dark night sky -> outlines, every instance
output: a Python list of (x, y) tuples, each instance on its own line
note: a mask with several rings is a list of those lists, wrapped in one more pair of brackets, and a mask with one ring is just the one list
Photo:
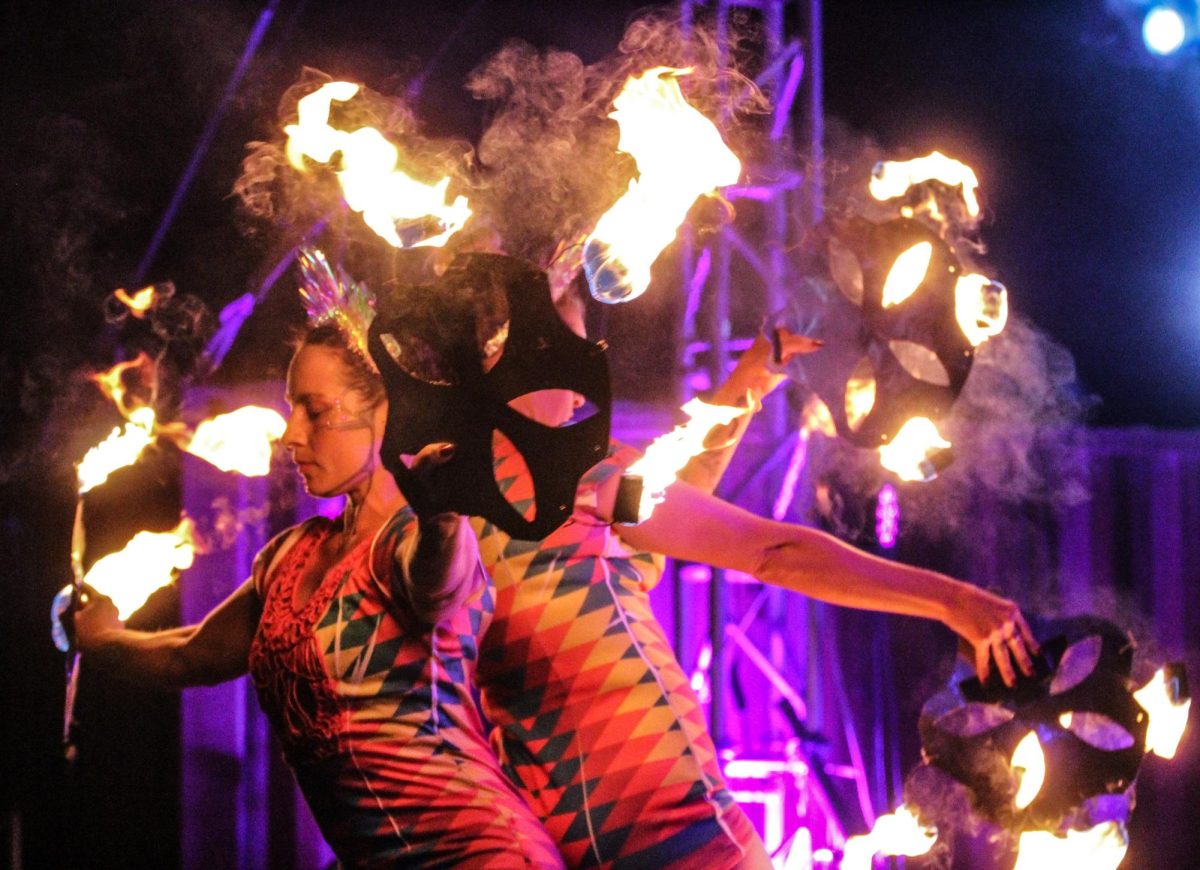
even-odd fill
[[(991, 271), (1008, 285), (1013, 306), (1066, 345), (1076, 358), (1084, 386), (1102, 400), (1092, 420), (1100, 425), (1200, 426), (1200, 247), (1194, 232), (1200, 183), (1200, 60), (1172, 66), (1151, 65), (1130, 31), (1098, 0), (1043, 2), (842, 2), (825, 4), (827, 116), (895, 156), (914, 156), (937, 147), (977, 168), (987, 211), (983, 230)], [(19, 303), (4, 329), (6, 368), (19, 367), (74, 329), (73, 352), (98, 340), (86, 308), (131, 276), (261, 5), (249, 2), (151, 3), (127, 1), (108, 4), (9, 4), (6, 113), (10, 121), (3, 172), (18, 213), (14, 247), (22, 255), (3, 292), (29, 291), (41, 301)], [(510, 35), (573, 50), (590, 62), (611, 51), (636, 3), (357, 3), (283, 2), (152, 271), (218, 307), (254, 282), (268, 253), (239, 236), (228, 192), (246, 141), (269, 134), (275, 103), (304, 63), (396, 91), (423, 70), (428, 76), (417, 109), (434, 133), (477, 137), (483, 112), (460, 87), (467, 71)], [(63, 299), (52, 334), (37, 338), (52, 297)]]
[[(1013, 307), (1070, 348), (1085, 389), (1101, 397), (1092, 422), (1110, 426), (1200, 427), (1200, 147), (1200, 58), (1169, 66), (1149, 63), (1127, 27), (1107, 10), (1121, 0), (942, 1), (828, 0), (825, 10), (826, 107), (831, 126), (903, 158), (938, 148), (975, 166), (982, 182), (989, 270), (1008, 286)], [(30, 747), (28, 759), (3, 758), (1, 797), (38, 791), (56, 755), (55, 720), (61, 704), (58, 655), (28, 628), (45, 625), (46, 603), (65, 579), (72, 504), (71, 464), (115, 422), (82, 401), (77, 369), (110, 365), (121, 336), (105, 326), (99, 312), (107, 293), (130, 280), (263, 3), (248, 0), (65, 2), (10, 1), (3, 10), (4, 122), (0, 148), (5, 263), (0, 331), (0, 488), (4, 497), (0, 544), (14, 567), (5, 578), (26, 590), (5, 608), (0, 633), (4, 698), (23, 698), (24, 717), (6, 717), (0, 745)], [(417, 109), (434, 134), (475, 137), (483, 124), (481, 110), (461, 88), (465, 73), (511, 36), (572, 50), (591, 63), (612, 51), (637, 4), (625, 2), (283, 2), (151, 271), (218, 308), (258, 282), (273, 252), (240, 234), (229, 190), (248, 140), (270, 135), (277, 101), (305, 63), (394, 93), (424, 69), (428, 76)]]

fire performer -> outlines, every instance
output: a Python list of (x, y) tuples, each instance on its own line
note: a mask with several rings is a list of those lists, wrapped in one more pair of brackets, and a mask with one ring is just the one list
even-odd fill
[[(485, 716), (495, 724), (492, 739), (503, 764), (559, 846), (569, 866), (691, 868), (770, 867), (764, 846), (725, 786), (701, 706), (651, 608), (648, 593), (660, 578), (664, 563), (658, 554), (743, 571), (761, 580), (835, 604), (941, 620), (971, 645), (981, 677), (993, 661), (1005, 683), (1013, 684), (1016, 667), (1030, 674), (1036, 642), (1015, 603), (940, 574), (872, 557), (814, 529), (765, 520), (711, 496), (744, 421), (711, 457), (700, 457), (681, 475), (699, 484), (675, 483), (649, 520), (633, 527), (610, 523), (617, 482), (637, 452), (619, 445), (580, 482), (572, 518), (543, 541), (514, 540), (489, 521), (472, 519), (485, 566), (495, 584), (496, 609), (481, 648), (478, 679)], [(713, 400), (732, 404), (750, 392), (753, 406), (783, 379), (768, 368), (767, 342), (761, 340)], [(572, 395), (547, 391), (522, 410), (548, 426), (561, 426), (572, 417)], [(520, 457), (499, 455), (496, 478), (529, 487)], [(556, 305), (569, 327), (583, 334), (582, 306), (567, 289)], [(799, 339), (794, 350), (815, 350)]]
[[(479, 637), (491, 618), (492, 596), (480, 571), (474, 539), (458, 514), (416, 515), (379, 459), (387, 404), (380, 378), (359, 346), (332, 322), (310, 329), (287, 370), (287, 398), (292, 408), (283, 440), (310, 494), (348, 497), (340, 519), (313, 518), (276, 537), (257, 555), (252, 576), (198, 625), (153, 634), (126, 630), (109, 598), (93, 593), (73, 619), (79, 647), (92, 663), (139, 683), (171, 688), (218, 683), (249, 673), (322, 832), (345, 866), (561, 867), (563, 862), (546, 833), (500, 770), (469, 693)], [(419, 459), (433, 465), (446, 445), (431, 445)]]

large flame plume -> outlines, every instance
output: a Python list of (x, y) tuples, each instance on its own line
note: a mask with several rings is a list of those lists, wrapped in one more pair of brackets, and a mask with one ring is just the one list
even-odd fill
[(1118, 821), (1109, 821), (1085, 831), (1068, 830), (1063, 837), (1044, 831), (1028, 831), (1020, 834), (1019, 851), (1014, 870), (1065, 870), (1069, 868), (1087, 868), (1091, 870), (1116, 870), (1125, 856), (1128, 846), (1128, 839), (1124, 826)]
[(185, 516), (176, 528), (168, 532), (158, 533), (144, 531), (137, 533), (121, 551), (107, 555), (96, 561), (84, 577), (84, 582), (100, 593), (111, 598), (118, 609), (119, 618), (125, 620), (143, 605), (153, 592), (171, 582), (175, 573), (191, 566), (195, 554), (191, 520)]
[(1160, 668), (1146, 685), (1133, 694), (1139, 704), (1149, 715), (1145, 749), (1165, 759), (1173, 759), (1185, 729), (1192, 699), (1179, 697), (1178, 683), (1168, 677), (1166, 668)]
[(652, 515), (655, 506), (662, 501), (664, 491), (675, 479), (677, 473), (692, 458), (705, 450), (705, 439), (714, 427), (727, 425), (745, 413), (745, 409), (731, 406), (708, 404), (699, 399), (692, 399), (681, 408), (690, 418), (670, 432), (658, 438), (648, 446), (643, 456), (629, 467), (627, 474), (642, 477), (642, 494), (639, 506), (639, 521), (644, 521)]
[(620, 126), (618, 149), (633, 156), (640, 176), (630, 181), (627, 192), (601, 217), (585, 245), (585, 267), (592, 294), (600, 301), (613, 303), (631, 300), (642, 294), (650, 282), (650, 266), (674, 238), (689, 209), (698, 197), (738, 181), (742, 164), (725, 143), (715, 125), (684, 99), (677, 80), (691, 70), (657, 67), (631, 77), (613, 103), (612, 117)]
[(938, 835), (936, 829), (922, 826), (907, 805), (902, 805), (893, 813), (878, 817), (869, 834), (850, 837), (846, 842), (843, 858), (840, 866), (842, 870), (871, 870), (873, 857), (877, 854), (913, 857), (926, 854), (934, 846)]
[[(336, 153), (341, 155), (337, 174), (346, 204), (360, 215), (374, 232), (394, 247), (442, 246), (465, 225), (472, 213), (466, 197), (459, 195), (447, 204), (448, 176), (431, 185), (416, 180), (399, 167), (399, 151), (377, 130), (367, 125), (349, 132), (334, 128), (328, 122), (332, 102), (347, 102), (359, 92), (359, 84), (338, 81), (328, 83), (298, 101), (298, 123), (286, 126), (286, 154), (292, 165), (302, 173), (308, 170), (307, 158), (322, 164), (330, 163)], [(429, 224), (436, 224), (436, 230), (430, 235)]]
[(877, 200), (887, 200), (902, 196), (912, 187), (930, 181), (937, 181), (951, 187), (961, 186), (962, 195), (968, 214), (972, 217), (978, 216), (980, 209), (977, 197), (978, 181), (976, 174), (970, 167), (935, 150), (926, 157), (905, 161), (882, 161), (875, 166), (869, 186), (870, 193)]
[(280, 414), (274, 410), (257, 406), (245, 406), (234, 411), (201, 421), (184, 449), (225, 472), (233, 472), (246, 476), (264, 476), (269, 473), (273, 442), (281, 439), (287, 423)]
[(104, 441), (90, 449), (77, 466), (77, 473), (80, 496), (105, 482), (112, 473), (137, 461), (144, 449), (155, 441), (155, 413), (151, 408), (143, 407), (132, 411), (126, 424), (116, 427)]

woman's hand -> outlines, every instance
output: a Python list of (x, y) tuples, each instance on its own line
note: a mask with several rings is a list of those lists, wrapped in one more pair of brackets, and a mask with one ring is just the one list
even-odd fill
[(455, 445), (448, 442), (438, 442), (426, 445), (413, 457), (401, 457), (401, 462), (408, 472), (402, 476), (396, 474), (396, 482), (420, 519), (432, 519), (448, 511), (443, 499), (435, 484), (435, 469), (454, 458)]
[(986, 679), (989, 669), (989, 659), (993, 659), (1002, 680), (1009, 687), (1014, 685), (1017, 678), (1014, 662), (1023, 674), (1032, 675), (1034, 671), (1032, 656), (1039, 652), (1039, 646), (1018, 606), (1014, 602), (968, 584), (963, 585), (944, 622), (972, 648), (977, 676), (982, 681)]
[(84, 586), (74, 607), (73, 622), (77, 648), (86, 652), (107, 632), (124, 630), (124, 624), (119, 618), (117, 609), (111, 598), (97, 592), (90, 587)]

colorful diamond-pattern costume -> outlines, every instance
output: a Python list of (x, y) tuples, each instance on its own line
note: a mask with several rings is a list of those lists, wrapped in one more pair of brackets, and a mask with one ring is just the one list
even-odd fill
[[(573, 516), (542, 542), (515, 541), (486, 520), (472, 519), (483, 561), (495, 584), (495, 613), (482, 642), (477, 678), (485, 715), (495, 724), (491, 739), (504, 767), (522, 791), (572, 867), (679, 868), (714, 870), (735, 866), (756, 835), (724, 785), (700, 704), (650, 608), (648, 592), (661, 576), (662, 558), (629, 551), (596, 513), (597, 489), (636, 457), (633, 450), (619, 447), (581, 479)], [(496, 444), (496, 476), (503, 492), (518, 511), (532, 507), (532, 484), (512, 444)]]
[(469, 689), (480, 637), (491, 617), (493, 596), (481, 575), (474, 598), (433, 627), (417, 625), (405, 603), (392, 596), (390, 579), (397, 545), (416, 532), (415, 515), (405, 507), (382, 530), (375, 543), (362, 541), (326, 572), (307, 603), (294, 608), (295, 589), (317, 551), (339, 527), (321, 517), (303, 524), (275, 560), (270, 544), (256, 563), (255, 582), (264, 610), (250, 653), (250, 668), (262, 702), (321, 830), (345, 866), (560, 868), (563, 863), (548, 836), (502, 773), (488, 743)]

